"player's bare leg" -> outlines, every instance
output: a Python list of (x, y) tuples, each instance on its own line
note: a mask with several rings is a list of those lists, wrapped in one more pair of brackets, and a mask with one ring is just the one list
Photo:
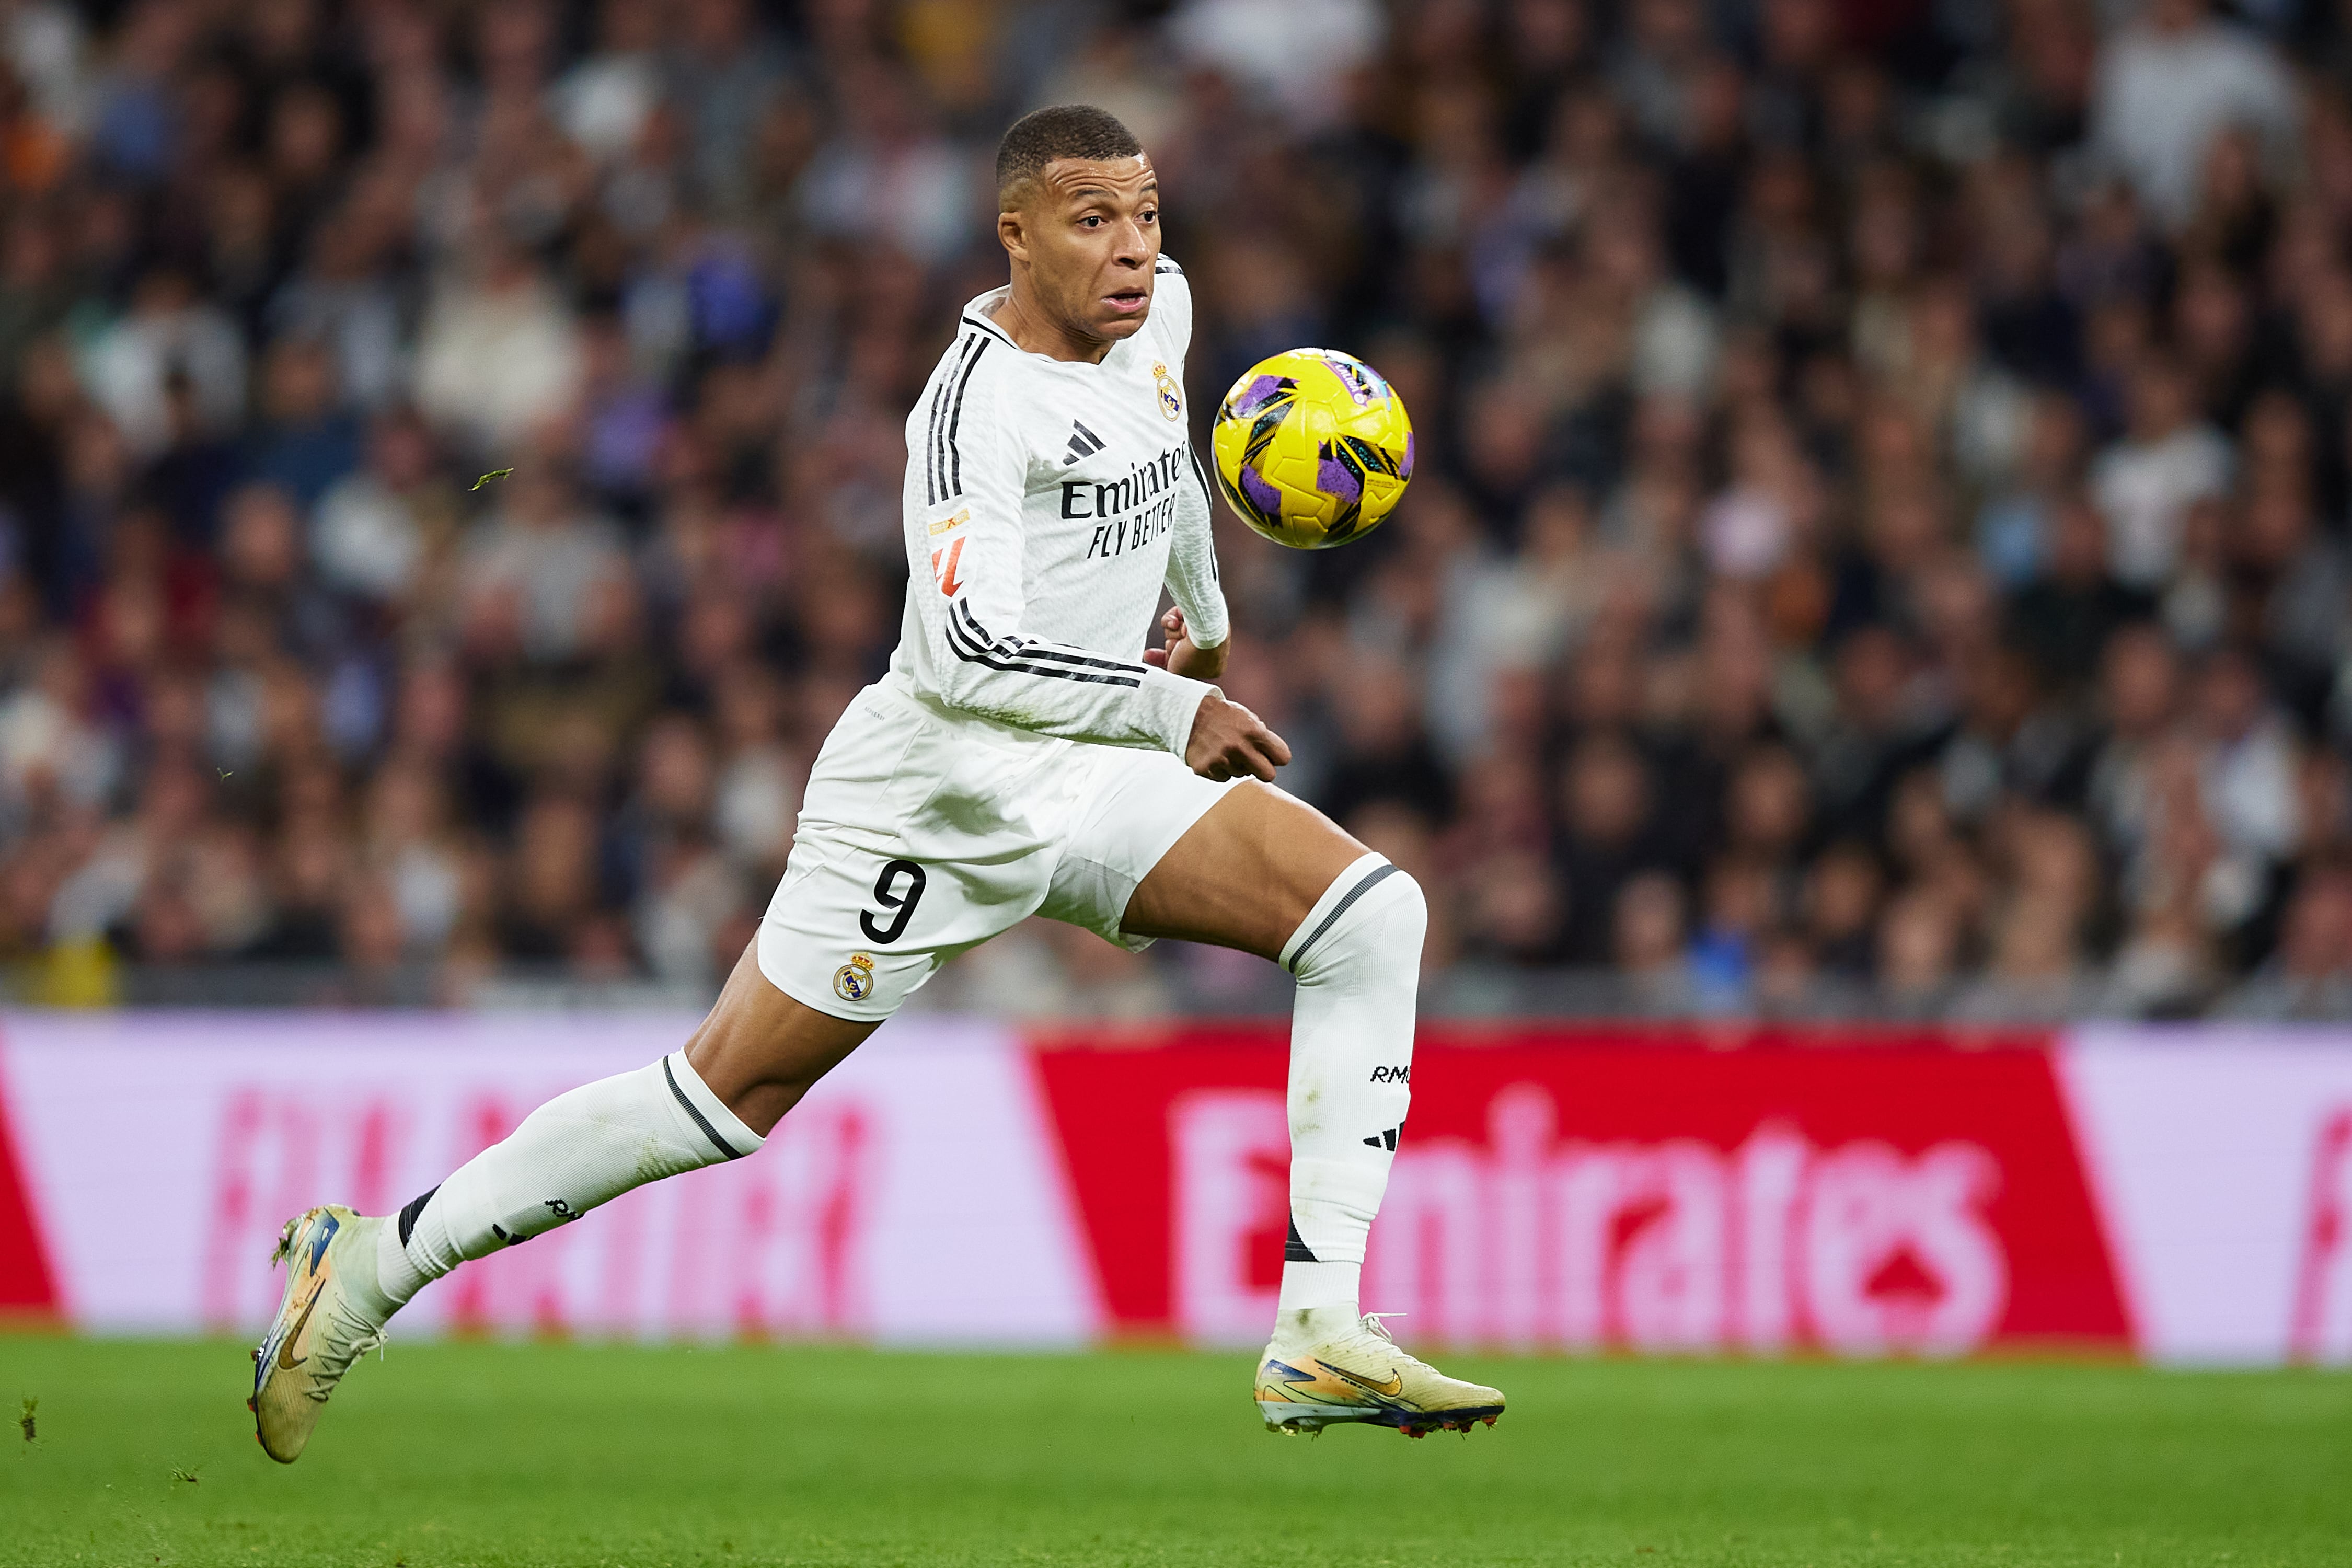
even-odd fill
[(739, 963), (719, 1000), (684, 1049), (645, 1068), (583, 1086), (541, 1106), (509, 1135), (394, 1215), (363, 1216), (336, 1205), (313, 1209), (289, 1223), (279, 1245), (289, 1276), (278, 1317), (256, 1354), (253, 1407), (261, 1446), (281, 1463), (299, 1458), (328, 1398), (355, 1361), (382, 1342), (384, 1323), (423, 1284), (469, 1259), (522, 1242), (645, 1183), (749, 1154), (809, 1089), (878, 1026), (824, 1015), (786, 995), (761, 974), (754, 945)]
[(856, 1049), (879, 1024), (839, 1018), (810, 1008), (776, 987), (760, 969), (756, 941), (740, 958), (717, 1003), (685, 1047), (686, 1058), (705, 1085), (744, 1123), (763, 1138), (817, 1081)]
[(1291, 1135), (1290, 1224), (1276, 1330), (1257, 1372), (1256, 1400), (1270, 1428), (1310, 1432), (1338, 1422), (1377, 1422), (1412, 1434), (1494, 1422), (1506, 1403), (1499, 1391), (1448, 1378), (1397, 1348), (1376, 1319), (1360, 1316), (1358, 1290), (1365, 1237), (1380, 1203), (1405, 1117), (1424, 904), (1413, 879), (1345, 834), (1320, 813), (1282, 793), (1247, 782), (1227, 792), (1155, 866), (1130, 898), (1122, 924), (1129, 933), (1214, 943), (1278, 961), (1298, 977), (1287, 1099)]

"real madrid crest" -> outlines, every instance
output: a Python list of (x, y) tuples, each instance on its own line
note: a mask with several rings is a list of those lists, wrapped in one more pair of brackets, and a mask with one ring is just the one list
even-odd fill
[(1166, 418), (1171, 421), (1180, 419), (1183, 411), (1181, 395), (1164, 363), (1154, 362), (1155, 383), (1161, 412)]
[(837, 969), (833, 981), (833, 987), (838, 997), (846, 1002), (862, 1002), (873, 994), (875, 981), (873, 958), (866, 952), (853, 953), (848, 963)]

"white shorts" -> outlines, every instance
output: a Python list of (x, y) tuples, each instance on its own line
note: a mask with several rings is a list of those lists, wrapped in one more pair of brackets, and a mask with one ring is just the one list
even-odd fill
[(1036, 913), (1087, 929), (1130, 951), (1150, 945), (1118, 929), (1136, 887), (1181, 837), (1233, 786), (1199, 777), (1171, 753), (1059, 740), (935, 708), (888, 678), (861, 691), (827, 739), (811, 772), (793, 850), (758, 934), (759, 964), (768, 979), (793, 999), (832, 1016), (861, 1021), (885, 1020), (946, 961)]

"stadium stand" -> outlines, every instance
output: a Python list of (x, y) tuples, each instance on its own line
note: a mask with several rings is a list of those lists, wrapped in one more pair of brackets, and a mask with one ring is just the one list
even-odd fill
[[(1419, 477), (1395, 521), (1353, 548), (1293, 555), (1231, 527), (1220, 552), (1241, 636), (1228, 687), (1294, 744), (1286, 784), (1413, 872), (1432, 893), (1432, 1005), (1453, 1011), (1955, 1017), (2352, 1016), (2352, 21), (2334, 5), (1769, 0), (1045, 4), (320, 0), (19, 0), (0, 37), (0, 952), (19, 1000), (446, 1002), (708, 992), (750, 936), (782, 862), (812, 750), (898, 635), (901, 419), (964, 300), (1002, 280), (986, 162), (1006, 120), (1037, 102), (1097, 101), (1133, 124), (1163, 171), (1168, 237), (1201, 300), (1188, 400), (1197, 419), (1255, 358), (1314, 342), (1370, 358), (1417, 416)], [(1255, 960), (1186, 949), (1129, 956), (1076, 931), (1032, 924), (941, 976), (943, 1002), (1016, 1015), (1260, 1007), (1278, 977)]]

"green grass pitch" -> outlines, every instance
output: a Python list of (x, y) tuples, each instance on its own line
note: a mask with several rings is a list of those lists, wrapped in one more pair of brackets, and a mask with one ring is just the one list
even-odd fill
[(250, 1436), (243, 1346), (0, 1336), (0, 1399), (38, 1398), (35, 1441), (0, 1428), (0, 1563), (15, 1564), (2341, 1564), (2352, 1562), (2352, 1377), (2315, 1373), (2189, 1374), (2065, 1363), (1843, 1365), (1448, 1359), (1449, 1367), (1504, 1385), (1513, 1407), (1496, 1429), (1423, 1439), (1342, 1428), (1314, 1441), (1264, 1434), (1246, 1396), (1249, 1358), (1141, 1351), (1066, 1356), (884, 1353), (834, 1348), (645, 1349), (561, 1344), (401, 1344), (355, 1372), (297, 1467), (269, 1464)]

